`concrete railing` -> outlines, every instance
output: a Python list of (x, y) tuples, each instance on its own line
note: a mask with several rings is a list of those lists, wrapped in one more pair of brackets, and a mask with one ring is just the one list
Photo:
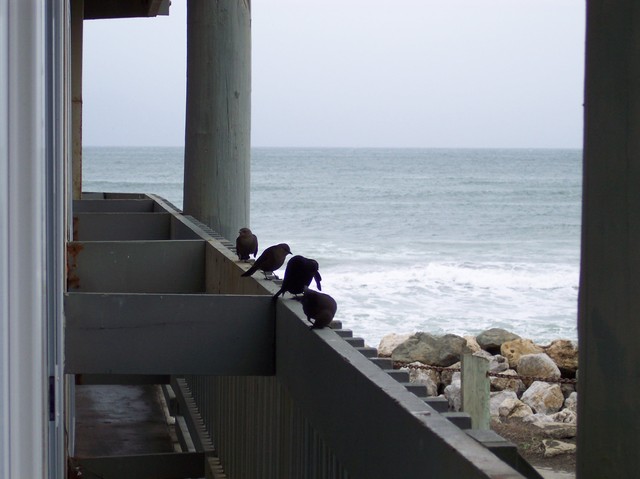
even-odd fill
[[(135, 213), (125, 213), (117, 197), (96, 205), (77, 204), (76, 243), (71, 244), (71, 270), (76, 272), (67, 300), (67, 372), (78, 374), (130, 374), (153, 375), (172, 374), (176, 415), (189, 417), (183, 423), (190, 425), (193, 447), (216, 455), (229, 478), (388, 478), (437, 477), (441, 478), (540, 477), (520, 459), (514, 447), (497, 436), (474, 436), (459, 428), (409, 389), (421, 394), (419, 388), (403, 385), (369, 358), (372, 351), (335, 329), (310, 330), (298, 302), (281, 298), (275, 303), (270, 300), (279, 287), (271, 280), (240, 278), (242, 270), (229, 242), (161, 199), (152, 195), (134, 200)], [(107, 355), (102, 345), (120, 341), (143, 345)], [(109, 242), (95, 234), (101, 221), (108, 222)], [(174, 255), (194, 271), (191, 276), (173, 259)], [(118, 231), (119, 225), (136, 224), (136, 230)], [(152, 219), (130, 219), (134, 215), (154, 215)], [(96, 278), (107, 275), (119, 279)]]

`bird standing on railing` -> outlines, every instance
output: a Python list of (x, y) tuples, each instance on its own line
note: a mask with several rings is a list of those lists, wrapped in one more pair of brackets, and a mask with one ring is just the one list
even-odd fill
[(236, 250), (239, 260), (248, 260), (251, 254), (256, 257), (258, 249), (258, 240), (255, 234), (252, 233), (250, 229), (245, 227), (239, 230), (239, 235), (236, 240)]
[(329, 325), (333, 319), (337, 310), (337, 302), (329, 295), (312, 290), (305, 286), (303, 296), (292, 298), (301, 302), (303, 309), (308, 321), (312, 324), (311, 329), (320, 329)]
[(318, 289), (321, 290), (321, 276), (319, 272), (319, 266), (317, 260), (306, 258), (300, 255), (296, 255), (291, 258), (287, 264), (281, 288), (274, 296), (274, 300), (280, 295), (286, 292), (296, 295), (303, 293), (305, 287), (310, 285), (314, 278)]
[(256, 270), (262, 270), (266, 278), (268, 273), (272, 273), (283, 265), (287, 255), (291, 254), (290, 247), (284, 243), (271, 246), (264, 250), (260, 256), (256, 260), (249, 270), (248, 270), (240, 276), (246, 277), (251, 276)]

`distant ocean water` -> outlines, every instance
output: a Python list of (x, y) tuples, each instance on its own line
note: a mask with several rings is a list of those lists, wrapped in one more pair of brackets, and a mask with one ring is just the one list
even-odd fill
[[(423, 331), (435, 333), (476, 334), (489, 327), (501, 327), (541, 343), (560, 338), (577, 339), (577, 298), (579, 267), (581, 180), (581, 150), (530, 149), (371, 149), (253, 148), (252, 153), (251, 228), (258, 236), (261, 250), (274, 243), (288, 242), (293, 252), (319, 260), (323, 290), (337, 299), (339, 319), (372, 347), (387, 333)], [(155, 193), (182, 207), (183, 148), (84, 148), (84, 191)]]

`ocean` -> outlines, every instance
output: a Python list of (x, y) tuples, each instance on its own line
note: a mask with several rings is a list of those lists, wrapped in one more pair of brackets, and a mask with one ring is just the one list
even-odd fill
[[(261, 250), (270, 245), (286, 241), (293, 252), (319, 261), (323, 290), (337, 299), (339, 320), (374, 347), (385, 334), (421, 331), (442, 334), (474, 335), (491, 327), (501, 327), (542, 344), (558, 338), (577, 340), (577, 299), (579, 272), (581, 196), (581, 151), (568, 149), (470, 149), (256, 148), (252, 150), (251, 229), (258, 236)], [(183, 148), (84, 147), (84, 191), (156, 193), (182, 208)]]

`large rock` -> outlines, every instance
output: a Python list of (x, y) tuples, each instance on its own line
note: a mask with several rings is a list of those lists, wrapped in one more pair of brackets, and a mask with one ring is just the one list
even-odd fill
[(419, 361), (425, 364), (446, 367), (460, 360), (461, 355), (467, 351), (466, 346), (466, 340), (460, 336), (449, 334), (442, 336), (438, 336), (422, 332), (417, 332), (393, 350), (391, 358), (395, 361), (408, 362)]
[(499, 405), (498, 409), (499, 415), (506, 418), (521, 418), (529, 416), (533, 414), (532, 409), (527, 405), (515, 397), (508, 397)]
[(475, 336), (463, 336), (466, 341), (468, 350), (472, 353), (474, 353), (482, 350), (478, 343), (477, 342)]
[(440, 384), (443, 388), (451, 384), (453, 375), (457, 372), (454, 370), (460, 370), (461, 366), (461, 362), (459, 361), (449, 366), (447, 369), (440, 371)]
[(544, 353), (544, 349), (534, 344), (532, 340), (520, 338), (502, 343), (500, 350), (501, 355), (507, 358), (510, 367), (516, 369), (521, 356), (528, 354)]
[[(518, 365), (517, 371), (520, 376), (526, 376), (538, 378), (543, 381), (547, 379), (557, 379), (561, 377), (560, 371), (555, 363), (544, 353), (539, 353), (537, 354), (530, 354), (521, 356)], [(528, 386), (537, 379), (525, 379), (522, 381)]]
[(564, 398), (559, 384), (552, 384), (540, 381), (535, 381), (523, 394), (521, 400), (532, 408), (535, 413), (552, 414), (559, 411), (562, 407), (564, 403)]
[(457, 412), (461, 410), (462, 406), (461, 383), (461, 375), (459, 371), (453, 374), (451, 382), (444, 390), (444, 394), (449, 404), (449, 409)]
[(536, 421), (531, 423), (542, 432), (545, 437), (556, 439), (574, 438), (577, 434), (577, 425), (569, 423), (546, 422), (540, 422)]
[(574, 378), (578, 367), (578, 349), (575, 344), (571, 341), (563, 339), (554, 340), (549, 346), (544, 347), (546, 353), (556, 364), (564, 376)]
[(576, 452), (576, 445), (572, 443), (565, 442), (552, 439), (545, 439), (542, 441), (544, 448), (544, 457), (552, 457), (564, 454), (572, 454)]
[(578, 394), (577, 392), (572, 392), (566, 399), (565, 398), (564, 407), (572, 411), (577, 413), (577, 408)]
[(493, 354), (500, 353), (500, 347), (505, 342), (514, 340), (520, 338), (520, 336), (500, 328), (491, 328), (479, 334), (476, 339), (481, 348)]
[(509, 376), (513, 376), (512, 378), (494, 377), (490, 377), (490, 384), (491, 390), (496, 391), (508, 390), (513, 391), (517, 393), (521, 393), (525, 390), (525, 386), (523, 382), (515, 376), (517, 376), (517, 371), (510, 369), (508, 369), (500, 373)]
[(383, 357), (391, 357), (393, 350), (399, 345), (411, 337), (411, 333), (401, 334), (392, 333), (383, 337), (380, 342), (378, 346), (378, 356)]
[(499, 355), (494, 355), (484, 350), (480, 350), (473, 353), (473, 356), (485, 358), (489, 361), (489, 372), (495, 372), (500, 373), (508, 369), (508, 363), (505, 357)]
[[(400, 368), (400, 370), (408, 371), (410, 383), (424, 385), (427, 389), (427, 396), (438, 396), (438, 388), (439, 376), (436, 371), (427, 369), (411, 368)], [(424, 366), (421, 362), (414, 362), (408, 366)]]
[(500, 391), (498, 392), (490, 393), (490, 400), (489, 402), (490, 414), (492, 417), (496, 417), (500, 415), (500, 408), (505, 401), (509, 400), (518, 399), (516, 394), (512, 391)]
[(567, 408), (555, 413), (550, 416), (553, 422), (560, 423), (564, 423), (577, 424), (577, 413)]

